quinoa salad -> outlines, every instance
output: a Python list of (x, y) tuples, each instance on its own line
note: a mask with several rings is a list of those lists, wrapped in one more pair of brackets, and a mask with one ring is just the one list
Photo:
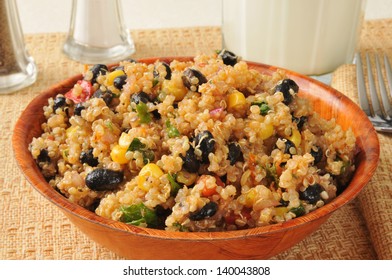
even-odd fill
[(190, 61), (175, 60), (168, 62), (158, 60), (149, 65), (130, 59), (111, 67), (99, 63), (86, 68), (82, 77), (69, 92), (51, 97), (43, 109), (46, 120), (42, 125), (42, 134), (32, 139), (29, 149), (48, 183), (69, 200), (104, 217), (133, 225), (172, 231), (225, 231), (251, 228), (284, 222), (306, 214), (328, 203), (343, 191), (350, 180), (355, 168), (356, 139), (351, 129), (345, 131), (333, 120), (324, 120), (313, 110), (309, 101), (298, 96), (300, 89), (295, 81), (287, 77), (283, 69), (267, 75), (249, 67), (247, 63), (228, 50), (223, 50), (197, 56)]

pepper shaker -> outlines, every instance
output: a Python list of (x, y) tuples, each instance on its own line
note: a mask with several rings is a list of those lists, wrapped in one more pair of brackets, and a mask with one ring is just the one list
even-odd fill
[(20, 22), (17, 5), (15, 0), (0, 0), (0, 80), (0, 94), (6, 94), (11, 93), (35, 83), (37, 76), (37, 67), (32, 57), (28, 53), (25, 46), (23, 33)]

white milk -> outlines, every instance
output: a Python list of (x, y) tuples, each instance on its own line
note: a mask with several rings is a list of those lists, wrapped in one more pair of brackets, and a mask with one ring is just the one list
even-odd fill
[(223, 21), (222, 28), (225, 48), (248, 60), (260, 62), (285, 68), (307, 75), (317, 75), (331, 72), (344, 63), (351, 63), (359, 37), (360, 28), (364, 16), (365, 0), (222, 0), (223, 6)]

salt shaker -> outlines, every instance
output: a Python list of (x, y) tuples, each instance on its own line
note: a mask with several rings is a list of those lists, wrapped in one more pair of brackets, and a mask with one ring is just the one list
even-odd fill
[(72, 59), (86, 64), (107, 63), (117, 62), (128, 57), (135, 52), (134, 44), (130, 34), (125, 26), (122, 13), (120, 0), (73, 0), (69, 32), (65, 43), (63, 46), (63, 52)]
[(24, 37), (19, 18), (17, 5), (15, 0), (0, 0), (0, 94), (6, 94), (14, 92), (30, 85), (36, 81), (37, 75), (37, 67), (32, 57), (28, 53), (25, 46)]

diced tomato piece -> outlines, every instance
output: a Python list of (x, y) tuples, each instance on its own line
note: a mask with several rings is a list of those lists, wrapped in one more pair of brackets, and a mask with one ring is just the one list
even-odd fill
[(216, 187), (209, 188), (206, 186), (205, 186), (202, 191), (202, 195), (203, 197), (207, 197), (211, 196), (215, 194), (217, 194)]
[[(85, 101), (87, 100), (93, 95), (94, 91), (91, 82), (83, 80), (79, 80), (75, 86), (65, 94), (65, 97), (72, 100), (76, 103), (80, 103)], [(81, 90), (75, 87), (80, 86)]]
[(250, 208), (244, 207), (241, 212), (241, 214), (245, 219), (250, 220), (251, 218), (251, 213), (252, 209)]
[(252, 209), (248, 208), (243, 208), (241, 211), (241, 215), (237, 214), (235, 214), (232, 212), (226, 216), (224, 217), (226, 224), (230, 224), (231, 225), (236, 223), (234, 222), (238, 219), (243, 219), (250, 220), (251, 218), (251, 213)]
[(224, 217), (226, 224), (232, 225), (235, 224), (235, 221), (238, 217), (238, 215), (235, 215), (232, 211), (230, 214)]
[(214, 177), (216, 178), (216, 183), (218, 186), (225, 187), (225, 185), (219, 176), (215, 175)]
[[(208, 186), (206, 184), (202, 191), (202, 196), (207, 197), (211, 196), (218, 193), (216, 189), (216, 186)], [(216, 185), (222, 187), (222, 188), (226, 186), (225, 185), (222, 181), (220, 177), (216, 175), (214, 175), (214, 176), (216, 180)]]
[(283, 171), (283, 167), (281, 166), (285, 166), (281, 164), (283, 163), (279, 161), (275, 163), (277, 176), (280, 177)]

